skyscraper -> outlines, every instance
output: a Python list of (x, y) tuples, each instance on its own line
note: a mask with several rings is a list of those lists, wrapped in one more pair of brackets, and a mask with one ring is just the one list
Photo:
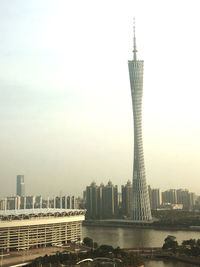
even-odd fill
[(133, 114), (134, 124), (134, 143), (133, 176), (133, 181), (132, 186), (133, 190), (132, 198), (131, 219), (138, 221), (148, 221), (152, 219), (148, 192), (146, 182), (146, 178), (145, 171), (143, 150), (142, 131), (142, 106), (143, 84), (143, 65), (144, 61), (140, 60), (137, 60), (136, 40), (135, 35), (135, 24), (134, 27), (134, 31), (133, 60), (128, 62), (130, 80), (132, 99)]
[(98, 218), (98, 210), (99, 212), (98, 205), (98, 187), (95, 182), (92, 182), (91, 185), (86, 187), (86, 206), (87, 212), (86, 217), (89, 218), (95, 219)]
[(128, 180), (126, 185), (122, 185), (121, 189), (122, 195), (122, 214), (128, 217), (130, 217), (131, 213), (131, 208), (132, 192), (132, 185), (130, 181), (129, 182)]
[(115, 216), (113, 215), (116, 215), (118, 211), (118, 187), (113, 185), (110, 179), (107, 185), (103, 187), (102, 193), (103, 211), (103, 217), (106, 218), (111, 218)]
[(25, 188), (24, 179), (24, 175), (17, 175), (16, 191), (16, 195), (20, 196), (24, 196), (25, 194)]

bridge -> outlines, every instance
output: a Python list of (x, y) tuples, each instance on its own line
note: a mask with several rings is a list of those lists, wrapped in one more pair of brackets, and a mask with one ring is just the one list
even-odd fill
[(136, 248), (126, 248), (122, 249), (125, 250), (127, 252), (131, 252), (136, 253), (142, 255), (155, 255), (155, 254), (157, 255), (162, 253), (163, 251), (162, 252), (162, 247), (138, 247)]

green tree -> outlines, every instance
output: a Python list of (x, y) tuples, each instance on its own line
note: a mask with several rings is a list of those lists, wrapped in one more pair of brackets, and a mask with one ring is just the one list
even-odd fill
[(85, 237), (83, 240), (83, 242), (86, 246), (91, 247), (93, 247), (94, 244), (93, 239), (89, 238), (90, 237)]
[(190, 248), (194, 247), (195, 245), (196, 247), (196, 240), (194, 239), (188, 239), (190, 240), (185, 240), (182, 242), (182, 246), (188, 246)]
[(172, 250), (173, 252), (177, 252), (176, 251), (178, 248), (178, 242), (176, 241), (176, 237), (174, 236), (169, 235), (165, 238), (164, 243), (162, 248), (165, 250)]

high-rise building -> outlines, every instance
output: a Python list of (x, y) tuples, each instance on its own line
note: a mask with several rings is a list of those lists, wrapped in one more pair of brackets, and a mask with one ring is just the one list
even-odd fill
[(191, 206), (190, 201), (191, 197), (190, 196), (189, 190), (185, 189), (178, 189), (177, 192), (177, 203), (179, 204), (183, 204), (183, 209), (186, 210), (190, 210)]
[(132, 185), (130, 181), (128, 181), (126, 185), (122, 185), (121, 189), (122, 195), (122, 214), (128, 217), (132, 216), (131, 215), (131, 208), (132, 192)]
[[(40, 195), (38, 196), (36, 196), (35, 199), (34, 208), (42, 208), (42, 196)], [(49, 207), (50, 209), (50, 207), (53, 208), (53, 204), (52, 206), (50, 202)]]
[(71, 200), (72, 209), (75, 209), (75, 197), (73, 196), (72, 195)]
[(151, 202), (151, 209), (154, 210), (155, 210), (161, 206), (162, 202), (162, 194), (161, 189), (151, 189), (151, 198), (150, 196)]
[(18, 196), (15, 196), (11, 197), (7, 197), (5, 202), (6, 204), (5, 210), (15, 210), (20, 209), (20, 204), (21, 198)]
[(26, 204), (25, 209), (34, 209), (35, 203), (35, 196), (26, 196)]
[(133, 190), (132, 199), (132, 210), (131, 219), (138, 221), (148, 221), (152, 220), (150, 205), (148, 191), (146, 183), (146, 178), (145, 171), (143, 150), (142, 129), (142, 106), (143, 84), (143, 66), (144, 62), (141, 60), (137, 60), (137, 56), (135, 32), (135, 25), (134, 27), (134, 35), (133, 60), (128, 62), (131, 88), (134, 125), (134, 144), (133, 181), (132, 185)]
[(71, 197), (69, 196), (67, 196), (67, 209), (71, 209)]
[(88, 218), (97, 218), (98, 216), (98, 188), (95, 182), (92, 182), (91, 185), (86, 187), (86, 207), (87, 211), (86, 216)]
[(118, 215), (119, 209), (119, 204), (118, 206), (119, 201), (118, 196), (118, 189), (117, 185), (114, 186), (110, 180), (106, 186), (105, 187), (102, 183), (100, 186), (97, 186), (95, 182), (91, 183), (91, 185), (86, 187), (86, 207), (87, 211), (86, 216), (89, 219), (114, 218), (113, 217), (117, 215)]
[(20, 196), (24, 196), (25, 194), (25, 186), (24, 179), (24, 175), (17, 175), (16, 191), (16, 195)]
[(175, 204), (182, 205), (184, 210), (192, 210), (195, 204), (195, 202), (196, 198), (195, 193), (189, 192), (189, 190), (185, 189), (177, 189), (179, 190), (174, 189), (170, 189), (163, 192), (162, 193), (162, 202), (165, 203)]
[(111, 218), (115, 215), (117, 214), (118, 208), (118, 190), (117, 186), (114, 186), (110, 180), (107, 185), (103, 187), (102, 193), (103, 209), (103, 217), (106, 218)]
[(196, 194), (192, 192), (190, 192), (189, 195), (189, 210), (192, 210), (194, 208), (196, 200)]
[(103, 191), (104, 185), (102, 182), (98, 188), (97, 196), (98, 210), (98, 218), (101, 219), (103, 218)]
[(167, 190), (163, 192), (162, 193), (162, 202), (165, 203), (177, 204), (177, 194), (176, 189), (170, 189), (168, 190)]

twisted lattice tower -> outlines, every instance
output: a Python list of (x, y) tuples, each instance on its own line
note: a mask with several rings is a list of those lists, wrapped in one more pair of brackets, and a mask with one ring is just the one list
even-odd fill
[(133, 115), (134, 125), (134, 148), (133, 171), (133, 177), (131, 214), (131, 219), (138, 221), (148, 221), (152, 220), (149, 198), (146, 180), (144, 161), (143, 147), (142, 132), (142, 106), (143, 84), (143, 67), (144, 61), (140, 60), (137, 60), (136, 40), (135, 33), (135, 26), (134, 24), (133, 53), (133, 60), (129, 61), (128, 62), (130, 80), (132, 100)]

